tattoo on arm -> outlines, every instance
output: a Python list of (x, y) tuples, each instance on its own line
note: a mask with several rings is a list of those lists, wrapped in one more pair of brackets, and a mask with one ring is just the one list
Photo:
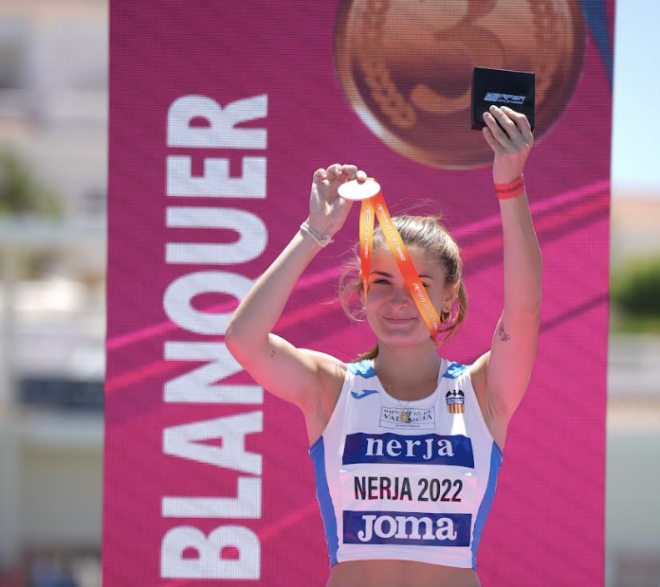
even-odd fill
[(500, 325), (498, 332), (500, 336), (500, 341), (505, 342), (509, 341), (511, 337), (510, 336), (510, 335), (505, 332), (504, 327), (503, 325)]

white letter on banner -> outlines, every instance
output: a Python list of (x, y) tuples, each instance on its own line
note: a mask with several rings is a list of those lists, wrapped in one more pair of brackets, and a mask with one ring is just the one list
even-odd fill
[(165, 292), (163, 300), (164, 311), (170, 319), (183, 329), (200, 334), (219, 335), (224, 335), (232, 315), (233, 311), (215, 314), (199, 311), (192, 307), (191, 300), (199, 294), (214, 292), (228, 294), (240, 301), (246, 296), (253, 284), (252, 280), (238, 274), (219, 271), (210, 271), (193, 273), (181, 276), (170, 284)]
[[(262, 475), (262, 455), (245, 451), (245, 435), (252, 433), (262, 433), (263, 419), (262, 411), (258, 411), (165, 428), (163, 436), (163, 453), (171, 455), (255, 475)], [(196, 442), (222, 438), (222, 448)]]
[(196, 403), (218, 403), (259, 404), (263, 403), (263, 390), (260, 386), (240, 385), (211, 385), (214, 383), (232, 376), (244, 370), (228, 351), (224, 343), (215, 342), (211, 343), (195, 342), (166, 342), (164, 348), (164, 358), (168, 361), (212, 361), (166, 382), (164, 389), (164, 398), (166, 402)]
[[(178, 147), (256, 149), (265, 149), (267, 142), (266, 129), (242, 128), (235, 128), (239, 123), (267, 117), (267, 95), (256, 96), (235, 101), (227, 105), (224, 109), (214, 100), (205, 96), (192, 95), (180, 97), (173, 102), (168, 113), (168, 147)], [(198, 117), (204, 118), (209, 122), (209, 127), (191, 127), (189, 122)]]
[(193, 177), (191, 157), (183, 156), (167, 156), (167, 196), (197, 196), (249, 198), (266, 198), (266, 157), (242, 157), (243, 169), (243, 176), (239, 178), (231, 178), (228, 159), (205, 158), (204, 163), (204, 175), (200, 177)]
[(261, 479), (255, 478), (238, 477), (237, 498), (214, 498), (180, 497), (176, 498), (164, 497), (162, 501), (162, 516), (167, 517), (192, 518), (236, 518), (259, 519), (261, 515)]
[[(258, 537), (250, 529), (239, 526), (226, 526), (218, 528), (209, 534), (208, 538), (196, 528), (188, 526), (172, 528), (164, 537), (161, 547), (161, 578), (214, 579), (260, 579), (260, 545)], [(236, 548), (239, 552), (239, 559), (222, 559), (222, 550), (227, 547)], [(197, 550), (199, 556), (195, 559), (183, 559), (184, 551), (191, 548)]]
[(245, 263), (260, 256), (267, 247), (267, 229), (262, 220), (251, 212), (228, 208), (194, 207), (167, 207), (167, 227), (184, 227), (226, 229), (239, 232), (239, 241), (226, 244), (166, 243), (166, 263), (213, 264), (236, 264)]

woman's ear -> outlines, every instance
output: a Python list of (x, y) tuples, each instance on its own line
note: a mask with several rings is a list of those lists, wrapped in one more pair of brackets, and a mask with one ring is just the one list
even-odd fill
[(457, 301), (460, 288), (460, 282), (455, 284), (450, 285), (446, 290), (442, 305), (442, 309), (443, 313), (450, 313), (455, 301)]
[(364, 292), (364, 283), (362, 277), (362, 271), (360, 271), (358, 275), (359, 282), (357, 288), (357, 293), (362, 306), (363, 313), (366, 309), (365, 302), (366, 302)]

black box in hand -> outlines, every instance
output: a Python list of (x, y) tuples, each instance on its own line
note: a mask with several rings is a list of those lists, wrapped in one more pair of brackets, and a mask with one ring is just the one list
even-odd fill
[(471, 121), (473, 130), (481, 130), (485, 125), (483, 115), (493, 104), (499, 107), (506, 106), (515, 111), (526, 115), (532, 129), (534, 129), (535, 85), (535, 74), (531, 72), (523, 72), (475, 67), (472, 76)]

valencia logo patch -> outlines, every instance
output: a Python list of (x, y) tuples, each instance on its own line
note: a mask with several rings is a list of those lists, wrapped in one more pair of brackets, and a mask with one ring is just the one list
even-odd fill
[(455, 414), (460, 414), (464, 413), (465, 409), (465, 396), (463, 390), (451, 390), (447, 392), (446, 397), (447, 408), (450, 413)]

